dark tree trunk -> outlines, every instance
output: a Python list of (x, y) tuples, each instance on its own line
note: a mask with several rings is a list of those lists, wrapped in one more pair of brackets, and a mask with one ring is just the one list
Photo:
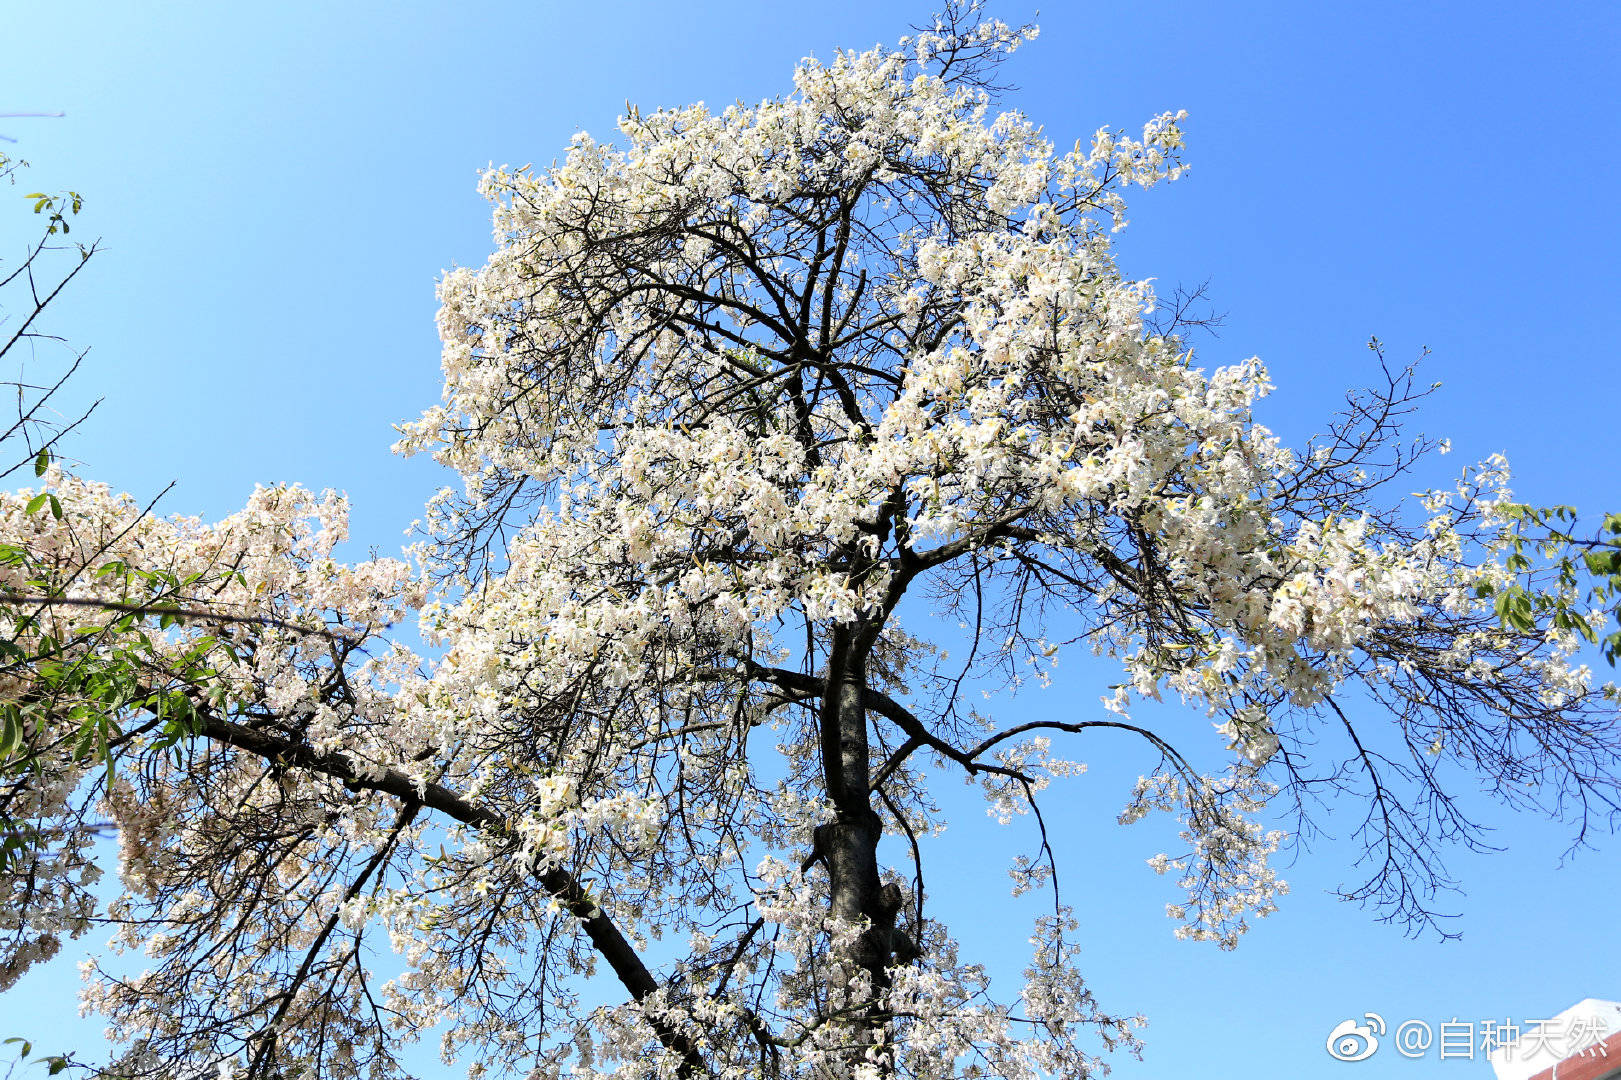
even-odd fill
[(861, 624), (833, 630), (821, 718), (821, 749), (828, 794), (835, 809), (835, 820), (821, 828), (819, 837), (830, 877), (830, 913), (836, 920), (869, 925), (842, 962), (869, 973), (874, 993), (889, 985), (888, 969), (897, 901), (881, 887), (876, 854), (883, 826), (871, 806), (869, 742), (864, 703), (866, 687), (866, 658), (877, 628)]

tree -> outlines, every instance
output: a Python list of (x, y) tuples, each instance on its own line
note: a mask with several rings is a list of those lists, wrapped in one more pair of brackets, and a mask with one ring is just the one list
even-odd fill
[[(29, 933), (50, 899), (34, 885), (50, 878), (55, 860), (83, 861), (78, 849), (95, 838), (98, 824), (83, 820), (72, 834), (55, 833), (33, 814), (40, 780), (49, 783), (27, 743), (49, 718), (73, 761), (112, 763), (109, 740), (121, 713), (143, 708), (165, 711), (164, 692), (142, 683), (151, 642), (138, 628), (139, 616), (162, 611), (171, 582), (156, 574), (131, 570), (97, 551), (63, 559), (57, 536), (66, 517), (59, 495), (45, 489), (29, 497), (0, 547), (0, 755), (0, 871), (14, 905), (1, 914), (0, 988), (8, 987), (28, 965), (51, 956), (60, 943), (56, 935)], [(59, 420), (53, 402), (85, 358), (81, 351), (43, 383), (30, 381), (29, 368), (54, 366), (37, 355), (63, 340), (41, 328), (47, 310), (96, 254), (97, 244), (63, 245), (84, 202), (77, 192), (26, 194), (35, 215), (45, 219), (42, 234), (0, 278), (0, 361), (17, 363), (17, 378), (2, 385), (15, 396), (16, 418), (0, 432), (0, 478), (30, 470), (37, 479), (51, 471), (62, 439), (87, 419), (95, 405), (70, 421)], [(46, 921), (71, 932), (84, 932), (94, 909), (85, 896), (65, 898), (68, 902), (46, 915)], [(204, 687), (207, 677), (204, 646), (176, 668), (177, 654), (165, 655), (163, 666), (180, 674), (189, 690)], [(0, 179), (12, 186), (27, 163), (0, 153)], [(91, 570), (102, 580), (101, 596), (74, 595), (76, 581)], [(70, 1056), (56, 1052), (34, 1058), (54, 1076), (72, 1064)], [(8, 1075), (34, 1052), (33, 1043), (20, 1035), (2, 1040), (19, 1054)], [(171, 708), (167, 734), (171, 742), (184, 733)], [(81, 617), (64, 621), (54, 616), (61, 608), (76, 609)], [(111, 599), (109, 585), (121, 591), (122, 599)]]
[[(7, 532), (76, 566), (90, 549), (183, 584), (139, 684), (185, 701), (179, 737), (145, 698), (123, 710), (100, 771), (72, 753), (72, 716), (32, 717), (21, 793), (59, 853), (30, 880), (0, 879), (39, 933), (74, 932), (62, 911), (90, 903), (83, 829), (101, 812), (118, 823), (122, 894), (103, 915), (152, 965), (136, 976), (110, 961), (92, 973), (87, 998), (127, 1044), (118, 1075), (341, 1076), (400, 1072), (399, 1045), (434, 1024), (485, 1068), (567, 1075), (837, 1077), (1090, 1074), (1101, 1047), (1135, 1046), (1133, 1021), (1102, 1010), (1085, 985), (1041, 810), (1042, 792), (1078, 766), (1059, 751), (1103, 730), (1131, 733), (1156, 765), (1121, 815), (1179, 814), (1188, 851), (1153, 860), (1178, 880), (1183, 934), (1229, 946), (1283, 889), (1266, 861), (1283, 839), (1263, 811), (1311, 817), (1329, 792), (1364, 801), (1372, 875), (1354, 894), (1423, 925), (1443, 876), (1436, 845), (1479, 836), (1453, 795), (1463, 774), (1508, 801), (1605, 824), (1617, 810), (1614, 696), (1579, 663), (1579, 597), (1570, 579), (1516, 562), (1505, 465), (1495, 458), (1411, 505), (1385, 493), (1431, 443), (1403, 441), (1398, 422), (1423, 396), (1410, 369), (1391, 369), (1297, 456), (1252, 417), (1268, 377), (1257, 361), (1204, 374), (1172, 325), (1150, 330), (1153, 294), (1115, 268), (1109, 236), (1125, 222), (1124, 192), (1180, 173), (1180, 113), (1061, 155), (1018, 113), (992, 114), (997, 61), (1030, 36), (960, 5), (900, 45), (799, 64), (792, 94), (751, 107), (627, 112), (618, 149), (580, 134), (557, 166), (486, 174), (499, 242), (487, 265), (442, 280), (445, 403), (402, 428), (401, 450), (431, 452), (466, 481), (433, 500), (418, 562), (336, 563), (344, 503), (294, 488), (264, 489), (225, 523), (160, 519), (57, 468), (45, 480), (67, 509), (61, 528), (34, 529), (25, 490), (0, 506)], [(931, 774), (975, 779), (1001, 817), (1033, 817), (1032, 853), (1012, 859), (1016, 890), (1051, 889), (1021, 989), (993, 988), (927, 907), (923, 838), (941, 824)], [(967, 689), (1037, 680), (1074, 647), (1116, 656), (1123, 673), (1098, 710), (1014, 724), (968, 706)], [(1133, 704), (1172, 693), (1216, 720), (1228, 765), (1206, 776), (1199, 728), (1133, 718)], [(417, 609), (438, 655), (417, 656), (388, 627)], [(948, 657), (926, 602), (962, 626), (967, 656)], [(624, 1001), (591, 1005), (589, 977), (605, 965)], [(208, 648), (214, 685), (194, 689), (181, 662)], [(1491, 598), (1512, 587), (1537, 600), (1505, 623)], [(400, 952), (393, 971), (368, 957), (378, 935)]]
[[(86, 353), (69, 351), (67, 362), (53, 363), (49, 353), (67, 343), (43, 326), (48, 310), (97, 254), (97, 244), (64, 244), (84, 203), (78, 192), (35, 192), (24, 196), (44, 223), (40, 235), (0, 277), (0, 361), (16, 365), (17, 378), (2, 385), (15, 396), (16, 417), (0, 433), (0, 478), (30, 473), (44, 485), (7, 503), (11, 516), (0, 544), (0, 793), (0, 874), (9, 903), (0, 916), (0, 989), (8, 988), (31, 964), (51, 958), (61, 943), (57, 931), (84, 933), (96, 908), (87, 890), (54, 890), (49, 882), (70, 867), (80, 875), (79, 885), (93, 885), (101, 870), (87, 859), (86, 848), (111, 824), (83, 816), (69, 830), (57, 830), (46, 812), (53, 763), (105, 768), (108, 781), (126, 742), (119, 718), (147, 713), (143, 750), (159, 752), (194, 734), (189, 696), (214, 694), (212, 659), (220, 646), (208, 635), (194, 635), (177, 649), (171, 641), (160, 651), (156, 634), (205, 612), (176, 606), (176, 598), (195, 584), (161, 568), (129, 565), (110, 553), (129, 534), (90, 534), (76, 527), (86, 508), (62, 503), (73, 483), (63, 483), (60, 445), (96, 408), (64, 420), (56, 407), (63, 388), (80, 368)], [(0, 179), (12, 185), (27, 163), (0, 154)], [(36, 1057), (54, 1075), (73, 1063), (65, 1053)], [(34, 1044), (19, 1035), (3, 1040), (27, 1060)], [(210, 610), (209, 623), (232, 622), (232, 614)], [(150, 505), (130, 518), (131, 525), (146, 517)]]

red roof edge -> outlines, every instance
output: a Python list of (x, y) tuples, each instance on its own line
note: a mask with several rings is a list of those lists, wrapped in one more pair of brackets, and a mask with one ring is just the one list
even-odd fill
[(1600, 1080), (1621, 1068), (1621, 1031), (1599, 1043), (1594, 1044), (1534, 1075), (1530, 1080)]

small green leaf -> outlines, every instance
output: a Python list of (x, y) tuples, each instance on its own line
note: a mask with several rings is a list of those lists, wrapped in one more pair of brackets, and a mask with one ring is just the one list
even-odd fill
[(48, 501), (48, 493), (41, 493), (30, 500), (26, 507), (26, 514), (32, 515), (39, 511)]
[(1621, 550), (1609, 549), (1611, 550), (1591, 551), (1584, 555), (1584, 561), (1589, 571), (1595, 575), (1611, 575), (1621, 572)]
[(60, 501), (56, 495), (52, 492), (48, 497), (52, 515), (56, 520), (60, 521), (64, 518), (64, 513)]
[(81, 729), (73, 755), (75, 760), (82, 761), (90, 757), (91, 752), (95, 745), (95, 739), (97, 731), (97, 724), (93, 718), (85, 723)]
[(48, 446), (40, 450), (34, 461), (34, 469), (36, 477), (43, 476), (47, 469), (51, 460)]

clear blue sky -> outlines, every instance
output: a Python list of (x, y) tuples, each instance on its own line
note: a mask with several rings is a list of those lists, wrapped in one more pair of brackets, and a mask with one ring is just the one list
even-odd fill
[[(928, 13), (928, 3), (661, 3), (128, 4), (9, 5), (0, 75), (0, 110), (67, 110), (65, 120), (0, 120), (34, 165), (28, 187), (76, 187), (89, 201), (77, 233), (104, 238), (105, 252), (57, 311), (54, 327), (93, 351), (76, 391), (107, 400), (75, 449), (89, 474), (145, 496), (178, 479), (169, 511), (227, 514), (258, 480), (344, 488), (354, 500), (354, 548), (393, 550), (439, 478), (430, 465), (390, 456), (391, 425), (438, 399), (433, 280), (444, 266), (482, 262), (490, 240), (474, 173), (488, 162), (550, 161), (578, 128), (607, 135), (622, 107), (757, 99), (782, 92), (798, 56), (891, 40)], [(1526, 498), (1621, 509), (1613, 430), (1621, 399), (1616, 83), (1621, 17), (1614, 3), (1341, 3), (1182, 3), (1057, 4), (1041, 12), (1042, 39), (1013, 61), (1014, 103), (1064, 145), (1104, 124), (1134, 127), (1163, 108), (1188, 108), (1189, 176), (1138, 201), (1120, 247), (1127, 272), (1172, 285), (1206, 280), (1227, 325), (1200, 349), (1208, 365), (1261, 355), (1279, 386), (1263, 418), (1298, 443), (1369, 370), (1365, 339), (1377, 333), (1398, 360), (1431, 346), (1428, 375), (1447, 384), (1420, 422), (1455, 443), (1447, 468), (1498, 450), (1510, 455)], [(1322, 1044), (1333, 1024), (1371, 1009), (1394, 1019), (1536, 1019), (1588, 996), (1621, 999), (1621, 936), (1613, 931), (1621, 842), (1562, 861), (1564, 830), (1493, 813), (1505, 854), (1455, 858), (1462, 942), (1413, 941), (1325, 893), (1348, 876), (1346, 847), (1326, 839), (1288, 870), (1296, 892), (1232, 954), (1174, 941), (1160, 909), (1172, 894), (1142, 866), (1156, 839), (1111, 824), (1141, 760), (1112, 761), (1099, 747), (1092, 772), (1061, 794), (1070, 899), (1081, 913), (1091, 981), (1104, 1007), (1150, 1016), (1146, 1062), (1116, 1059), (1117, 1077), (1487, 1077), (1485, 1061), (1406, 1061), (1387, 1051), (1360, 1065), (1332, 1062)], [(4, 1000), (0, 1036), (25, 1031), (49, 1047), (77, 1036), (69, 968), (35, 975)], [(1000, 871), (935, 881), (932, 892), (960, 914), (1005, 897)], [(1100, 686), (1083, 670), (1046, 693), (1060, 701), (1093, 701)], [(970, 810), (948, 837), (1007, 843)], [(0, 239), (14, 255), (21, 236), (16, 208), (0, 213)], [(1027, 19), (1030, 5), (1006, 3), (1004, 17)]]

